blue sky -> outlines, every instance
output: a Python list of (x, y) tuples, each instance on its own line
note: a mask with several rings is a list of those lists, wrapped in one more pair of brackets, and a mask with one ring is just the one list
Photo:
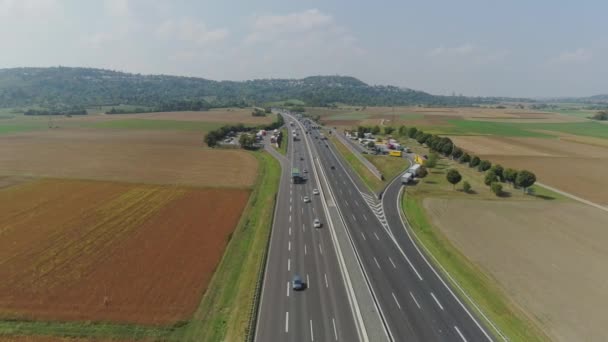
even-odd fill
[(441, 94), (461, 93), (465, 95), (538, 97), (543, 96), (585, 96), (608, 92), (608, 1), (551, 1), (547, 0), (511, 1), (406, 1), (284, 1), (268, 0), (264, 1), (114, 0), (87, 1), (65, 0), (0, 0), (0, 68), (23, 66), (79, 66), (98, 67), (138, 73), (158, 73), (196, 76), (220, 80), (241, 80), (255, 78), (294, 78), (323, 74), (353, 75), (370, 84), (390, 84)]

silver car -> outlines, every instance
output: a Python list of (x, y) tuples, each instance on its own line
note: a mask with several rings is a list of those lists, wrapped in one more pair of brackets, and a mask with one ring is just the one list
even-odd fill
[(315, 228), (321, 228), (322, 225), (319, 219), (315, 219), (313, 222), (314, 229)]

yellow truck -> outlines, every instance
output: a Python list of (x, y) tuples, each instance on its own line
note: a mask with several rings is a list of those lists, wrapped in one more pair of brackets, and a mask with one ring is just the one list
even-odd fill
[(414, 160), (416, 164), (425, 165), (427, 159), (417, 154), (414, 156)]
[(402, 151), (394, 150), (390, 150), (389, 153), (390, 156), (401, 157), (402, 155)]

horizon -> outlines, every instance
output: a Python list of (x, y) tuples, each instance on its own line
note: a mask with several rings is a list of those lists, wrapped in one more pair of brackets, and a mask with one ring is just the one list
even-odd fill
[[(0, 1), (0, 36), (8, 47), (0, 57), (0, 68), (69, 66), (113, 70), (130, 73), (167, 75), (236, 81), (256, 79), (298, 79), (313, 75), (344, 75), (354, 77), (370, 85), (391, 85), (439, 95), (462, 94), (466, 96), (536, 98), (586, 97), (606, 93), (608, 88), (608, 70), (602, 63), (608, 56), (608, 39), (602, 33), (608, 31), (608, 24), (601, 18), (608, 5), (595, 0), (585, 6), (545, 0), (530, 4), (522, 1), (489, 5), (481, 1), (454, 4), (449, 2), (427, 4), (387, 1), (388, 7), (363, 2), (351, 7), (340, 1), (313, 1), (306, 5), (267, 0), (253, 4), (236, 0), (229, 3), (199, 3), (194, 1), (149, 3), (142, 0), (108, 0), (93, 4), (67, 0)], [(573, 17), (580, 21), (581, 25), (570, 25)]]

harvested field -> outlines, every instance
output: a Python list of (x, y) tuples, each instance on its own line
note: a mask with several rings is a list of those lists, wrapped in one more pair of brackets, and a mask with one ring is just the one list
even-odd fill
[[(582, 137), (582, 142), (570, 141), (568, 137), (557, 139), (526, 138), (482, 137), (463, 137), (455, 136), (450, 138), (459, 146), (495, 163), (499, 163), (506, 167), (521, 169), (528, 169), (536, 173), (537, 177), (541, 182), (602, 205), (608, 205), (608, 194), (605, 190), (608, 186), (608, 180), (605, 176), (608, 172), (608, 147), (603, 147), (597, 142), (597, 138)], [(590, 141), (598, 145), (590, 145)]]
[(184, 121), (201, 121), (208, 122), (231, 123), (238, 123), (259, 125), (260, 124), (271, 124), (275, 119), (275, 115), (271, 114), (264, 117), (256, 117), (251, 115), (253, 110), (249, 107), (244, 109), (212, 109), (208, 111), (196, 112), (171, 112), (147, 113), (138, 115), (138, 117), (149, 119), (156, 119)]
[(189, 318), (196, 308), (246, 203), (250, 191), (238, 189), (211, 189), (70, 180), (39, 180), (0, 189), (0, 269), (0, 316), (5, 319), (11, 318), (53, 320), (96, 320), (148, 324), (169, 324)]
[(136, 340), (114, 339), (81, 338), (58, 337), (48, 336), (14, 336), (6, 337), (0, 336), (0, 342), (129, 342), (134, 341), (145, 342), (148, 340), (142, 340), (138, 339)]
[[(608, 280), (605, 270), (608, 259), (608, 249), (605, 242), (608, 238), (608, 213), (576, 202), (562, 201), (493, 201), (430, 199), (424, 199), (424, 205), (434, 224), (473, 262), (494, 278), (515, 304), (521, 307), (557, 341), (604, 341), (606, 337), (606, 321), (605, 308), (608, 304)], [(475, 218), (472, 225), (471, 217)]]
[(254, 182), (258, 165), (254, 157), (244, 151), (234, 150), (215, 150), (202, 148), (202, 136), (195, 132), (100, 130), (86, 130), (72, 129), (34, 132), (0, 136), (0, 176), (17, 175), (39, 177), (87, 179), (159, 184), (171, 184), (195, 186), (234, 187), (250, 187)]

